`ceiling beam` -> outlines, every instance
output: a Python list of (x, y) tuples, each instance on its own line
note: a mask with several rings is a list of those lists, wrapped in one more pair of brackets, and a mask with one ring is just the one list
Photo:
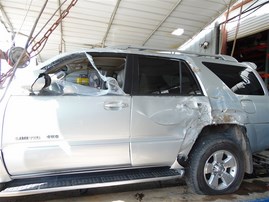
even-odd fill
[(16, 36), (15, 35), (14, 27), (13, 26), (11, 22), (4, 9), (4, 8), (0, 2), (0, 5), (1, 19), (0, 19), (2, 24), (4, 25), (7, 31), (12, 33), (12, 37)]
[[(63, 36), (63, 24), (61, 19), (60, 24), (60, 42), (59, 53), (65, 52), (65, 42)], [(61, 0), (58, 0), (59, 11), (59, 15), (63, 14), (62, 13), (61, 5), (62, 6)]]
[(176, 3), (168, 13), (162, 20), (149, 35), (146, 39), (142, 44), (143, 47), (154, 34), (162, 25), (173, 12), (178, 6), (182, 1), (183, 0), (178, 0), (178, 2), (176, 2)]
[(122, 0), (117, 0), (117, 2), (115, 6), (111, 16), (110, 19), (107, 29), (102, 41), (101, 46), (104, 47), (105, 47), (105, 43), (107, 39), (107, 37), (108, 35), (113, 22), (116, 14), (119, 7), (119, 5), (121, 1)]

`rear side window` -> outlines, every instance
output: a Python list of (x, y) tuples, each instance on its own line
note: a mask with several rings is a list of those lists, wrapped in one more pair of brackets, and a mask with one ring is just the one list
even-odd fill
[(201, 95), (201, 91), (194, 77), (185, 62), (181, 61), (162, 58), (139, 56), (138, 69), (138, 86), (136, 94), (143, 95), (192, 95), (197, 94)]
[(206, 62), (203, 62), (203, 64), (218, 76), (234, 93), (242, 95), (264, 95), (264, 92), (261, 85), (253, 72), (245, 67), (237, 66), (222, 64)]

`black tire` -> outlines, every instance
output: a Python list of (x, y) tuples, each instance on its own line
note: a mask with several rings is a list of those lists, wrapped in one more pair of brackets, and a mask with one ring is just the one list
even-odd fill
[(4, 183), (0, 183), (0, 191), (4, 190), (6, 188), (6, 184)]
[(240, 146), (233, 141), (224, 136), (219, 134), (215, 134), (214, 136), (210, 136), (200, 139), (194, 147), (189, 156), (187, 169), (186, 170), (186, 181), (191, 190), (197, 194), (216, 195), (232, 193), (239, 188), (244, 176), (244, 166), (243, 154)]

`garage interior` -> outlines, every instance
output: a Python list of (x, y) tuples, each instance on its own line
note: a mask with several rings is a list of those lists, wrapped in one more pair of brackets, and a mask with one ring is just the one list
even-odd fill
[[(49, 1), (45, 3), (33, 0), (15, 1), (17, 0), (7, 1), (0, 1), (0, 13), (1, 21), (0, 28), (3, 37), (0, 38), (1, 50), (5, 51), (14, 46), (19, 46), (24, 47), (31, 30), (33, 39), (27, 52), (31, 52), (31, 48), (42, 41), (42, 46), (32, 52), (36, 58), (37, 63), (43, 62), (48, 59), (60, 53), (94, 48), (116, 46), (141, 46), (155, 48), (162, 50), (170, 49), (191, 51), (209, 54), (230, 54), (234, 38), (241, 42), (244, 38), (256, 35), (264, 43), (268, 43), (267, 38), (266, 30), (268, 30), (268, 2), (265, 0), (254, 1), (250, 0), (239, 1), (233, 0), (224, 0), (220, 1), (208, 0), (201, 1), (189, 0), (178, 0), (138, 2), (138, 3), (131, 0), (89, 1)], [(64, 18), (60, 21), (59, 19), (64, 13)], [(251, 24), (248, 27), (248, 20)], [(36, 28), (32, 30), (34, 24)], [(239, 43), (235, 48), (239, 47)], [(40, 9), (44, 7), (43, 11)], [(203, 46), (204, 43), (208, 45)], [(40, 16), (39, 20), (36, 19)]]
[[(268, 60), (269, 60), (268, 56), (269, 52), (268, 53), (269, 35), (269, 30), (264, 30), (266, 31), (259, 32), (255, 34), (238, 39), (236, 43), (237, 43), (233, 56), (239, 61), (242, 62), (247, 61), (255, 63), (257, 66), (257, 70), (267, 85), (268, 87), (268, 80), (269, 76), (268, 71)], [(233, 43), (235, 41), (231, 41), (227, 43), (227, 54), (231, 54)]]
[[(225, 54), (233, 56), (240, 62), (254, 62), (257, 66), (257, 70), (269, 89), (269, 0), (203, 0), (199, 1), (193, 0), (152, 0), (146, 1), (124, 0), (86, 0), (52, 1), (24, 0), (0, 0), (0, 31), (1, 35), (0, 42), (0, 50), (7, 51), (13, 46), (19, 46), (24, 47), (26, 42), (32, 31), (31, 45), (27, 49), (31, 54), (31, 65), (39, 64), (56, 55), (67, 52), (95, 48), (103, 48), (113, 46), (123, 46), (150, 47), (165, 51), (191, 51), (206, 54)], [(129, 186), (77, 191), (39, 196), (32, 196), (9, 200), (10, 201), (66, 201), (69, 197), (74, 201), (189, 201), (269, 201), (269, 154), (265, 152), (263, 157), (258, 156), (255, 175), (247, 176), (242, 187), (237, 193), (226, 196), (202, 197), (189, 193), (186, 187), (182, 182), (174, 181), (163, 183), (142, 184), (138, 186)], [(1, 60), (0, 73), (5, 71), (5, 61)], [(63, 14), (67, 15), (59, 21)], [(178, 183), (182, 184), (179, 191)], [(37, 26), (33, 31), (33, 25)], [(39, 14), (41, 18), (37, 21)], [(41, 12), (42, 7), (46, 8)], [(162, 196), (157, 194), (162, 192)]]

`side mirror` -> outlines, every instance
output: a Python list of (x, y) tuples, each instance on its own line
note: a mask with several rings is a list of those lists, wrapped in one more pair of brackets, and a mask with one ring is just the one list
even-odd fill
[(34, 82), (31, 87), (31, 94), (35, 95), (36, 93), (34, 92), (39, 92), (43, 90), (45, 88), (49, 86), (50, 86), (51, 82), (51, 78), (48, 74), (44, 73), (40, 73), (38, 77)]

